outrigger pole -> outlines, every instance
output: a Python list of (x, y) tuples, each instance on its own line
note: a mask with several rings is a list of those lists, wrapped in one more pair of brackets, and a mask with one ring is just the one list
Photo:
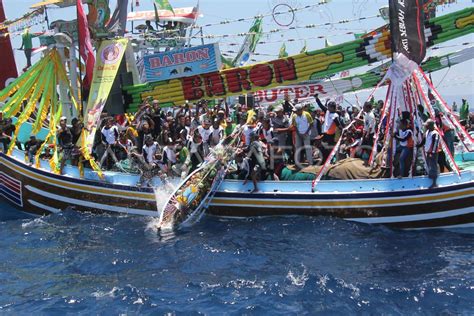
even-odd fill
[[(81, 118), (84, 118), (83, 99), (83, 87), (82, 64), (81, 59), (82, 61), (81, 54), (81, 39), (80, 41), (81, 36), (79, 24), (79, 5), (83, 5), (81, 0), (77, 0), (76, 3), (76, 25), (78, 33), (78, 51), (79, 51), (78, 55), (79, 65), (78, 63), (79, 71), (79, 75), (80, 87), (78, 95), (79, 107), (79, 114)], [(74, 51), (74, 55), (75, 57), (75, 53)]]

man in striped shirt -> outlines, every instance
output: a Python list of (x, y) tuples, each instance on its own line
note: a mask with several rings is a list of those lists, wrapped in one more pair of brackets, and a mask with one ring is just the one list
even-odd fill
[(438, 157), (440, 136), (435, 127), (435, 122), (429, 118), (425, 123), (426, 131), (424, 138), (422, 142), (419, 146), (424, 146), (424, 150), (426, 155), (426, 163), (428, 168), (427, 172), (429, 177), (433, 181), (431, 186), (429, 188), (433, 188), (437, 186), (438, 168)]

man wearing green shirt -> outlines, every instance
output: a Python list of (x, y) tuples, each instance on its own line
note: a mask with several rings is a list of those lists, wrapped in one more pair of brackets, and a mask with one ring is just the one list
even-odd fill
[(469, 116), (469, 105), (466, 99), (462, 99), (462, 103), (459, 114), (460, 114), (460, 120), (468, 120)]
[(32, 48), (33, 48), (32, 44), (32, 40), (33, 38), (38, 36), (39, 35), (31, 34), (29, 28), (26, 28), (23, 34), (22, 35), (22, 44), (20, 49), (23, 49), (27, 60), (27, 64), (26, 68), (28, 68), (31, 66), (31, 62)]

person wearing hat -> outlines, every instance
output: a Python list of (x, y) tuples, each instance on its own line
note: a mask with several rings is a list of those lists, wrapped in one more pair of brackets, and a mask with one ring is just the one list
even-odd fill
[(426, 131), (424, 137), (422, 141), (417, 147), (423, 147), (426, 155), (426, 160), (428, 177), (433, 181), (429, 189), (433, 188), (437, 186), (438, 168), (438, 157), (440, 136), (436, 129), (435, 122), (429, 118), (424, 124)]
[(271, 118), (271, 125), (273, 126), (273, 130), (276, 135), (278, 139), (278, 147), (283, 150), (284, 154), (286, 151), (286, 147), (288, 143), (288, 135), (290, 128), (290, 122), (288, 116), (284, 112), (284, 108), (281, 104), (275, 107), (274, 112), (277, 114)]
[(313, 120), (311, 116), (307, 111), (303, 111), (303, 107), (300, 103), (295, 106), (295, 112), (292, 116), (291, 121), (291, 126), (293, 126), (296, 132), (295, 135), (295, 163), (298, 164), (302, 162), (299, 158), (299, 154), (304, 148), (306, 155), (306, 159), (311, 166), (313, 164), (311, 142), (310, 136), (311, 126), (313, 124)]

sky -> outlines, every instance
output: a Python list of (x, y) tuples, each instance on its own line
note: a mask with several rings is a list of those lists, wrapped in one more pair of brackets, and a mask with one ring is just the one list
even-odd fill
[[(287, 52), (291, 55), (299, 53), (306, 41), (307, 50), (313, 50), (323, 48), (326, 40), (316, 37), (323, 36), (332, 44), (338, 44), (353, 40), (353, 35), (346, 32), (353, 32), (360, 33), (371, 30), (385, 23), (381, 17), (374, 17), (378, 12), (379, 8), (388, 4), (388, 0), (329, 0), (327, 4), (315, 5), (320, 1), (314, 0), (199, 0), (199, 6), (201, 15), (198, 21), (198, 25), (217, 23), (226, 20), (252, 17), (259, 14), (267, 15), (263, 21), (263, 31), (279, 30), (278, 32), (266, 33), (260, 40), (268, 43), (258, 45), (256, 50), (259, 55), (252, 57), (258, 61), (276, 59), (281, 46), (285, 42)], [(449, 103), (456, 101), (459, 105), (461, 97), (466, 97), (473, 108), (474, 102), (474, 61), (473, 60), (437, 72), (432, 75), (434, 84)], [(247, 32), (253, 22), (249, 19), (243, 22), (228, 23), (224, 25), (220, 24), (203, 28), (204, 35), (236, 34)], [(474, 45), (474, 34), (469, 35), (436, 46), (445, 47), (428, 53), (428, 55), (441, 55)], [(31, 0), (3, 0), (7, 18), (13, 19), (24, 14), (30, 6), (39, 1)], [(218, 42), (222, 53), (234, 56), (244, 38), (235, 36), (223, 39), (206, 40), (206, 43)], [(290, 27), (298, 27), (295, 31), (276, 23), (285, 24), (291, 21), (293, 16), (286, 14), (275, 18), (270, 14), (276, 6), (278, 11), (287, 5), (294, 8), (310, 7), (306, 9), (295, 11), (294, 20)], [(65, 20), (75, 19), (75, 8), (66, 9), (52, 9), (48, 11), (51, 21), (60, 19)], [(438, 8), (438, 16), (469, 7), (473, 5), (472, 0), (458, 0), (457, 3)], [(186, 7), (196, 5), (198, 0), (169, 0), (173, 7)], [(23, 68), (26, 62), (22, 51), (14, 50), (18, 69)], [(139, 0), (140, 6), (134, 10), (149, 10), (153, 9), (152, 0)], [(18, 35), (12, 39), (13, 48), (20, 48), (22, 39)], [(329, 26), (313, 28), (304, 28), (305, 25), (329, 23), (333, 23)], [(43, 26), (34, 26), (31, 31), (38, 32), (42, 30)], [(342, 20), (356, 20), (349, 23), (333, 24)], [(116, 0), (110, 0), (111, 8), (115, 7)], [(375, 97), (383, 98), (383, 89)], [(358, 97), (363, 99), (367, 93), (361, 92)], [(34, 56), (32, 61), (37, 61), (40, 56)], [(38, 40), (34, 40), (34, 46), (39, 46)], [(193, 44), (198, 45), (201, 40), (195, 40)], [(356, 74), (358, 70), (351, 70), (351, 74)], [(461, 46), (462, 43), (469, 43), (468, 46)], [(347, 96), (349, 100), (355, 96)], [(370, 17), (361, 21), (358, 19)]]

